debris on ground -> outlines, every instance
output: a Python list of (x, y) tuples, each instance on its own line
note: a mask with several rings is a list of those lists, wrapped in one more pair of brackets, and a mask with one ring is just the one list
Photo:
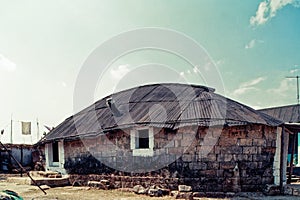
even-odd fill
[(107, 180), (101, 180), (99, 181), (88, 181), (87, 186), (99, 189), (107, 190), (112, 188), (112, 187), (109, 181)]
[(133, 192), (137, 194), (146, 194), (147, 190), (146, 192), (146, 188), (145, 188), (141, 185), (135, 185), (133, 188)]

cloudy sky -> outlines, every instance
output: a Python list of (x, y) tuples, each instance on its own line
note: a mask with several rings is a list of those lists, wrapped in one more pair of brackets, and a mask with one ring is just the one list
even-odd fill
[[(203, 47), (216, 66), (220, 74), (216, 81), (222, 82), (223, 88), (216, 88), (219, 93), (255, 108), (262, 108), (296, 103), (296, 80), (284, 77), (300, 75), (300, 4), (299, 0), (230, 0), (226, 1), (216, 0), (174, 1), (152, 0), (136, 0), (80, 1), (76, 0), (68, 1), (42, 1), (38, 0), (18, 1), (10, 1), (0, 0), (0, 89), (1, 93), (0, 114), (0, 129), (6, 130), (3, 140), (7, 140), (11, 115), (14, 121), (34, 121), (38, 118), (40, 125), (56, 126), (74, 112), (73, 104), (75, 85), (82, 66), (92, 52), (104, 42), (119, 34), (130, 30), (147, 27), (157, 27), (177, 31), (191, 38)], [(94, 95), (94, 101), (112, 92), (132, 86), (152, 82), (186, 82), (200, 84), (204, 84), (203, 79), (199, 78), (197, 69), (179, 58), (166, 52), (145, 50), (132, 53), (115, 60), (105, 71), (99, 79)], [(147, 64), (156, 63), (162, 64), (161, 69), (157, 66), (148, 71)], [(14, 137), (15, 142), (19, 137), (17, 132)]]

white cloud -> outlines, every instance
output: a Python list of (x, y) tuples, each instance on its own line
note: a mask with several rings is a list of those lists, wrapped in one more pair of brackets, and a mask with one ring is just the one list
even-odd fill
[(245, 45), (245, 49), (250, 49), (254, 47), (256, 43), (256, 40), (254, 39), (252, 39), (249, 43)]
[(180, 74), (179, 72), (180, 76), (184, 77), (182, 76), (191, 75), (192, 73), (196, 74), (200, 72), (197, 66), (194, 66), (192, 70), (189, 69), (185, 71), (181, 71)]
[(257, 88), (253, 87), (241, 87), (233, 91), (233, 95), (238, 96), (236, 95), (241, 95), (251, 90), (259, 90)]
[(258, 43), (264, 43), (264, 41), (262, 40), (252, 39), (249, 43), (245, 45), (245, 49), (251, 49), (255, 47)]
[(15, 71), (16, 69), (16, 64), (11, 61), (2, 55), (0, 53), (0, 70), (9, 71)]
[(216, 66), (220, 66), (224, 64), (225, 62), (225, 61), (221, 59), (222, 60), (218, 60), (215, 62)]
[(126, 75), (129, 71), (128, 64), (124, 65), (119, 65), (116, 69), (112, 69), (111, 68), (110, 73), (113, 79), (118, 80), (122, 79), (122, 77)]
[(276, 95), (285, 96), (287, 95), (285, 93), (290, 90), (294, 88), (295, 87), (293, 83), (293, 80), (291, 79), (283, 79), (280, 83), (279, 87), (273, 88), (274, 89), (269, 89), (268, 92), (278, 94)]
[(251, 17), (250, 19), (250, 23), (252, 26), (265, 24), (267, 21), (276, 16), (277, 11), (281, 9), (285, 6), (291, 4), (296, 7), (297, 5), (297, 0), (265, 0), (260, 3), (256, 12), (256, 15)]
[(269, 10), (267, 3), (267, 2), (264, 1), (260, 3), (257, 12), (256, 10), (256, 15), (251, 17), (250, 20), (250, 24), (253, 25), (259, 25), (263, 24), (268, 20), (267, 16), (266, 16)]
[(242, 83), (241, 86), (242, 87), (248, 87), (253, 86), (258, 84), (266, 79), (265, 77), (258, 77), (258, 78), (251, 80), (247, 82)]
[(290, 73), (294, 74), (295, 73), (299, 71), (298, 69), (293, 69), (289, 71), (291, 72)]
[(253, 86), (255, 86), (266, 79), (265, 77), (258, 77), (258, 78), (245, 82), (241, 83), (239, 87), (238, 89), (237, 87), (237, 89), (233, 91), (233, 95), (238, 96), (236, 95), (241, 95), (251, 90), (260, 90), (257, 88)]
[(294, 66), (295, 68), (290, 70), (290, 73), (293, 74), (300, 71), (299, 70), (298, 68), (297, 70), (298, 65), (296, 63)]
[[(197, 74), (201, 74), (200, 66), (196, 65), (191, 69), (189, 69), (185, 71), (180, 72), (181, 77), (182, 76), (189, 75)], [(203, 68), (201, 68), (202, 70), (207, 71), (211, 70), (212, 67), (223, 64), (225, 62), (221, 60), (220, 60), (215, 63), (215, 64), (211, 62), (208, 62), (203, 65)]]
[(198, 67), (196, 66), (194, 66), (193, 71), (196, 75), (199, 71)]
[(293, 0), (271, 0), (270, 3), (270, 17), (274, 17), (276, 14), (277, 10), (278, 10), (285, 6), (289, 4), (291, 4), (295, 1)]

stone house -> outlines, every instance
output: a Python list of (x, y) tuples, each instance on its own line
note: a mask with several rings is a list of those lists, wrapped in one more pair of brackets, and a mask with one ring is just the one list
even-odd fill
[(73, 183), (80, 179), (82, 184), (86, 184), (85, 180), (105, 178), (110, 179), (118, 187), (131, 187), (135, 184), (141, 184), (147, 186), (154, 183), (162, 184), (171, 189), (175, 188), (180, 184), (192, 185), (194, 191), (213, 192), (222, 192), (255, 191), (260, 190), (267, 184), (284, 184), (286, 180), (285, 174), (286, 166), (283, 161), (286, 157), (287, 147), (282, 144), (288, 140), (282, 122), (249, 107), (215, 93), (214, 89), (197, 85), (175, 84), (156, 84), (141, 86), (116, 93), (102, 99), (85, 109), (68, 118), (45, 136), (37, 145), (45, 155), (47, 169), (70, 174)]

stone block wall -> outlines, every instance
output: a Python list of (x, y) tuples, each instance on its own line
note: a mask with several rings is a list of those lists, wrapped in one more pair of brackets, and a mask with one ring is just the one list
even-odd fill
[(177, 190), (179, 181), (178, 178), (165, 178), (157, 176), (136, 176), (114, 175), (107, 175), (91, 174), (87, 175), (71, 174), (69, 177), (70, 183), (73, 185), (87, 186), (88, 181), (92, 181), (109, 180), (110, 184), (115, 188), (132, 188), (136, 185), (141, 185), (146, 188), (154, 185), (158, 185), (164, 188), (168, 188), (172, 190)]
[[(146, 166), (154, 160), (159, 158), (168, 164), (161, 169), (152, 170), (150, 175), (154, 177), (160, 177), (165, 179), (178, 178), (178, 184), (184, 184), (191, 185), (194, 191), (209, 192), (216, 192), (221, 191), (225, 192), (252, 191), (258, 191), (262, 189), (264, 185), (274, 183), (273, 168), (276, 149), (276, 145), (277, 131), (276, 127), (271, 127), (263, 125), (246, 125), (248, 126), (222, 127), (189, 127), (181, 128), (175, 131), (167, 129), (154, 129), (154, 154), (153, 158), (132, 158), (130, 147), (130, 137), (129, 130), (122, 131), (120, 130), (93, 138), (82, 140), (64, 141), (65, 161), (65, 167), (68, 173), (76, 175), (81, 174), (118, 175), (121, 173), (126, 176), (138, 176), (136, 174), (127, 172), (123, 173), (113, 167), (115, 165), (122, 166), (124, 161), (132, 163), (133, 166), (140, 167)], [(145, 172), (138, 174), (139, 177), (149, 177), (149, 173)], [(100, 161), (104, 159), (112, 164), (107, 165)]]

